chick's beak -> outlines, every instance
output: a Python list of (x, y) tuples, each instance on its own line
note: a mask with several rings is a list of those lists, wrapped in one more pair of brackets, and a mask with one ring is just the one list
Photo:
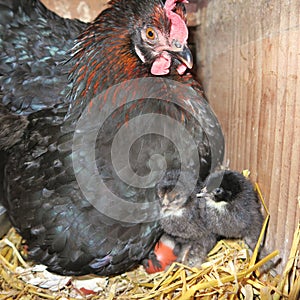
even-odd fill
[(211, 192), (207, 191), (207, 188), (205, 187), (199, 192), (201, 193), (196, 194), (197, 198), (203, 199), (207, 200), (208, 198), (212, 198), (213, 196)]
[(204, 197), (208, 195), (208, 192), (206, 187), (205, 186), (202, 190), (201, 188), (200, 194), (199, 192), (196, 196), (199, 198), (200, 198)]
[(175, 41), (172, 46), (172, 47), (168, 52), (175, 57), (185, 65), (186, 65), (187, 68), (191, 69), (193, 66), (193, 58), (192, 54), (190, 50), (187, 45), (182, 45), (176, 41)]
[(198, 199), (199, 198), (203, 198), (208, 194), (206, 193), (203, 192), (199, 193), (196, 195)]

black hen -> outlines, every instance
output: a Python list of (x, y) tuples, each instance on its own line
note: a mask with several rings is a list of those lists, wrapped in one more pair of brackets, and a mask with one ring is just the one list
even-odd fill
[(49, 266), (50, 270), (63, 274), (78, 274), (95, 273), (101, 275), (121, 273), (137, 265), (149, 252), (161, 234), (159, 223), (159, 207), (156, 203), (155, 185), (166, 169), (182, 168), (203, 178), (222, 161), (224, 148), (223, 136), (218, 122), (203, 96), (201, 88), (190, 74), (184, 74), (186, 69), (192, 67), (192, 58), (187, 46), (187, 31), (182, 1), (139, 0), (115, 0), (90, 24), (86, 25), (77, 21), (65, 20), (48, 11), (37, 1), (16, 0), (11, 3), (1, 2), (1, 81), (0, 138), (6, 157), (3, 190), (4, 203), (12, 223), (28, 242), (30, 258)]

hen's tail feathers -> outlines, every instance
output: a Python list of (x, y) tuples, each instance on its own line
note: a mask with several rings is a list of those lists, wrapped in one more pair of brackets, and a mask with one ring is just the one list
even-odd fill
[(20, 141), (28, 124), (27, 118), (23, 116), (15, 115), (8, 110), (4, 105), (0, 103), (0, 150), (4, 150), (6, 151)]

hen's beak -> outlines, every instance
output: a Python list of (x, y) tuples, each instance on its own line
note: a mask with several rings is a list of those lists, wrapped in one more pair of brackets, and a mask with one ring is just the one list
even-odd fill
[(172, 47), (168, 52), (171, 54), (184, 64), (187, 68), (191, 69), (193, 66), (193, 57), (191, 52), (189, 48), (185, 45), (182, 46), (180, 43), (176, 42), (174, 43), (173, 43)]

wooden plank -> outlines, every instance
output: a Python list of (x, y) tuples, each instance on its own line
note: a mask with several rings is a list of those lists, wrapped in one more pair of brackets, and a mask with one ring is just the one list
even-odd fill
[(245, 1), (213, 0), (208, 2), (201, 9), (201, 25), (198, 38), (198, 49), (201, 55), (200, 64), (202, 68), (199, 73), (211, 103), (220, 119), (226, 136), (227, 148), (227, 157), (230, 161), (230, 167), (239, 170), (249, 168), (252, 173), (251, 179), (259, 183), (267, 202), (271, 215), (267, 245), (271, 249), (280, 249), (284, 264), (287, 259), (294, 231), (299, 221), (300, 214), (299, 210), (300, 140), (300, 34), (299, 23), (300, 2), (296, 0), (288, 1), (259, 1), (249, 0)]
[(70, 18), (77, 18), (83, 21), (88, 22), (94, 19), (106, 6), (107, 0), (83, 0), (85, 1), (79, 0), (42, 0), (43, 3), (50, 9), (54, 11), (58, 14), (65, 17)]
[[(77, 18), (83, 21), (87, 22), (91, 21), (106, 7), (108, 0), (73, 0), (75, 1), (67, 0), (42, 0), (43, 3), (50, 9), (54, 11), (58, 14), (65, 17), (70, 18)], [(190, 0), (186, 6), (187, 12), (188, 26), (196, 26), (200, 24), (200, 2), (196, 0)]]

